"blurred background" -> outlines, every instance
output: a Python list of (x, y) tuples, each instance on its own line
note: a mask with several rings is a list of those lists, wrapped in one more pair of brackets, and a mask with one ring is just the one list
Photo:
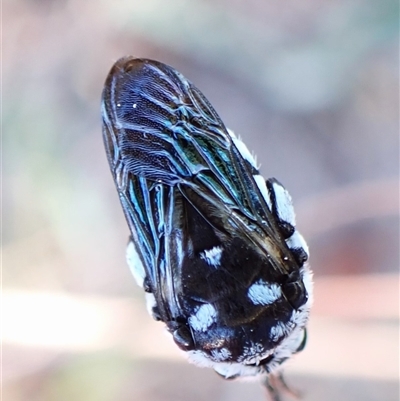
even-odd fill
[(394, 0), (283, 1), (231, 0), (85, 0), (3, 0), (3, 101), (2, 110), (3, 142), (3, 283), (2, 306), (3, 366), (3, 399), (9, 401), (103, 401), (266, 400), (261, 387), (255, 383), (225, 382), (210, 370), (189, 365), (164, 332), (163, 325), (152, 321), (146, 311), (142, 292), (135, 284), (124, 259), (128, 232), (107, 163), (101, 136), (100, 99), (103, 83), (112, 64), (123, 55), (153, 58), (174, 66), (201, 89), (215, 107), (228, 127), (235, 131), (257, 155), (264, 177), (277, 177), (290, 191), (296, 207), (299, 228), (309, 243), (315, 279), (315, 304), (310, 323), (308, 347), (287, 367), (287, 382), (302, 392), (304, 401), (394, 401), (399, 399), (399, 222), (399, 83), (398, 2)]

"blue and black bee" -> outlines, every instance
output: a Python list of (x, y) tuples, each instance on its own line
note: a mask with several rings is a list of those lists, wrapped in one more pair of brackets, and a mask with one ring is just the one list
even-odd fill
[(283, 362), (302, 349), (306, 341), (306, 327), (312, 301), (312, 275), (307, 262), (309, 249), (295, 226), (295, 216), (290, 195), (276, 179), (263, 179), (251, 154), (243, 142), (227, 129), (210, 103), (196, 87), (173, 68), (156, 61), (126, 57), (117, 61), (107, 77), (102, 100), (103, 136), (108, 159), (131, 235), (127, 253), (128, 263), (137, 282), (145, 291), (149, 309), (154, 319), (163, 321), (178, 347), (187, 352), (190, 360), (198, 365), (210, 367), (226, 379), (247, 376), (262, 376), (274, 399), (280, 399), (271, 382), (282, 383), (280, 372)]

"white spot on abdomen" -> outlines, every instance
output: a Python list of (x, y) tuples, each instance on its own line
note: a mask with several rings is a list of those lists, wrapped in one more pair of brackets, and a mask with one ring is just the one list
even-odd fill
[(275, 196), (276, 209), (279, 219), (290, 224), (294, 227), (295, 225), (295, 214), (293, 206), (291, 197), (288, 191), (281, 185), (274, 181), (273, 185), (273, 189)]
[(188, 321), (193, 330), (198, 331), (204, 332), (215, 322), (217, 315), (215, 308), (210, 304), (203, 304), (196, 310), (195, 314), (189, 317)]
[(275, 283), (271, 284), (261, 281), (255, 282), (257, 283), (252, 284), (248, 290), (248, 296), (252, 303), (258, 305), (268, 305), (273, 303), (279, 299), (282, 295), (281, 289), (279, 285)]
[(270, 332), (270, 337), (272, 341), (277, 341), (285, 335), (289, 330), (290, 326), (286, 326), (284, 323), (280, 322), (279, 321), (276, 325), (271, 327)]
[(200, 253), (200, 258), (204, 260), (210, 265), (214, 267), (218, 267), (220, 264), (222, 253), (222, 248), (218, 246), (216, 246), (209, 250), (205, 250), (205, 251)]
[(296, 230), (291, 237), (289, 237), (286, 241), (287, 244), (290, 249), (296, 249), (303, 248), (308, 257), (309, 255), (309, 249), (307, 244), (302, 235)]
[(229, 360), (232, 355), (230, 351), (226, 348), (223, 348), (219, 349), (215, 349), (211, 351), (212, 359), (217, 362), (221, 362)]

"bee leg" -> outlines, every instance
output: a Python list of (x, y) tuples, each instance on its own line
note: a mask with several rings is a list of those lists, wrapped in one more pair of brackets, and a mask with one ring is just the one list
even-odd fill
[(301, 396), (300, 392), (289, 387), (284, 378), (282, 372), (279, 372), (277, 376), (277, 380), (279, 381), (279, 384), (282, 389), (282, 392), (289, 395), (293, 398), (298, 400), (302, 397)]
[(275, 387), (272, 380), (273, 376), (269, 375), (264, 379), (263, 384), (264, 388), (265, 388), (268, 399), (268, 401), (281, 401), (281, 398), (279, 394), (279, 390)]
[(287, 384), (283, 377), (282, 371), (276, 374), (271, 374), (266, 377), (263, 384), (271, 401), (281, 401), (281, 395), (284, 394), (288, 395), (297, 400), (299, 400), (300, 396), (299, 392), (292, 390)]

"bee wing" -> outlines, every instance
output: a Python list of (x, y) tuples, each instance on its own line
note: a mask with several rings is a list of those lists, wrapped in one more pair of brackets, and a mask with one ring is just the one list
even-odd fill
[[(189, 82), (175, 70), (161, 63), (141, 59), (125, 58), (118, 61), (113, 67), (106, 81), (103, 93), (103, 109), (104, 135), (109, 161), (113, 170), (120, 161), (133, 174), (169, 185), (173, 185), (191, 177), (206, 167), (195, 149), (192, 135), (188, 129), (191, 124), (205, 125), (209, 128), (207, 132), (199, 132), (200, 135), (213, 136), (215, 141), (224, 146), (229, 146), (229, 135), (217, 130), (213, 133), (212, 123), (217, 126), (223, 125), (217, 114), (205, 99), (202, 99), (198, 90), (193, 90), (193, 100), (188, 95)], [(197, 106), (192, 103), (202, 100), (202, 121), (195, 120), (200, 117)]]
[[(102, 101), (103, 135), (108, 158), (121, 199), (125, 214), (153, 286), (162, 289), (159, 302), (164, 305), (172, 305), (171, 311), (166, 310), (162, 313), (175, 315), (179, 310), (179, 300), (174, 299), (176, 295), (174, 277), (182, 264), (182, 255), (179, 250), (179, 236), (185, 236), (185, 217), (188, 213), (183, 204), (188, 203), (207, 224), (201, 226), (206, 230), (211, 227), (228, 236), (240, 236), (248, 239), (260, 253), (269, 259), (274, 269), (281, 274), (290, 274), (297, 266), (281, 235), (276, 219), (268, 206), (267, 189), (262, 193), (256, 179), (258, 172), (255, 166), (248, 162), (240, 149), (240, 143), (229, 133), (216, 112), (199, 90), (174, 69), (158, 62), (144, 59), (123, 58), (114, 65), (106, 81)], [(193, 243), (198, 238), (190, 238)]]
[(127, 180), (127, 187), (119, 190), (120, 197), (126, 219), (128, 223), (137, 252), (144, 268), (146, 284), (149, 292), (153, 293), (161, 319), (166, 322), (174, 321), (177, 317), (182, 316), (181, 302), (178, 297), (182, 293), (180, 277), (185, 254), (182, 241), (185, 219), (184, 203), (177, 187), (157, 184), (142, 177), (130, 176)]

